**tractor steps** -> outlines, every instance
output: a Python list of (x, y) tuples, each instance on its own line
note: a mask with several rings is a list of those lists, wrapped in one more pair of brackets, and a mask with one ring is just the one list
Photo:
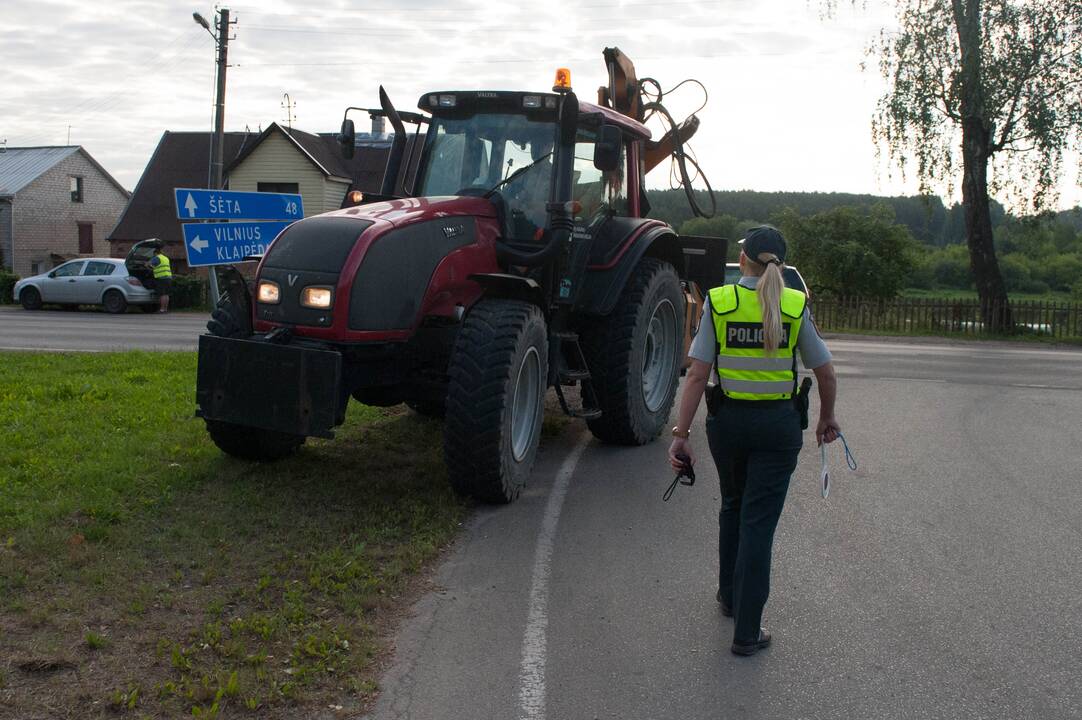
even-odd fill
[[(593, 420), (601, 417), (602, 412), (597, 406), (592, 381), (592, 377), (580, 345), (578, 333), (563, 331), (553, 333), (552, 338), (558, 346), (554, 354), (557, 381), (555, 388), (563, 412), (572, 417)], [(577, 408), (570, 406), (564, 395), (563, 386), (571, 386), (579, 384), (582, 406)]]

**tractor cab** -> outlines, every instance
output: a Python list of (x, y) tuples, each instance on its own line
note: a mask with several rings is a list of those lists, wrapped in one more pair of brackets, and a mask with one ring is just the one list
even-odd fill
[[(562, 98), (556, 94), (533, 94), (518, 92), (442, 92), (423, 95), (418, 106), (431, 115), (411, 196), (423, 197), (472, 195), (487, 198), (496, 206), (506, 243), (529, 246), (546, 240), (550, 202), (558, 202), (557, 187), (570, 187), (570, 214), (578, 231), (594, 232), (608, 217), (630, 215), (628, 151), (620, 126), (605, 120), (606, 109), (580, 102), (574, 122), (574, 140), (569, 152), (560, 157), (561, 121), (559, 113)], [(635, 122), (630, 136), (649, 137), (649, 132)], [(627, 118), (617, 116), (621, 123), (631, 125)]]

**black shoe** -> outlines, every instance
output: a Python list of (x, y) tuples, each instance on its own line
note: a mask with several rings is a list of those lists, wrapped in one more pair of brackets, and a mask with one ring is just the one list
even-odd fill
[(731, 647), (732, 653), (743, 656), (750, 656), (767, 647), (771, 644), (772, 638), (770, 634), (765, 628), (761, 628), (758, 640), (751, 643), (746, 644), (734, 642)]
[(722, 615), (726, 617), (733, 617), (733, 612), (731, 607), (722, 599), (721, 592), (720, 588), (719, 588), (716, 595), (717, 602), (720, 604)]

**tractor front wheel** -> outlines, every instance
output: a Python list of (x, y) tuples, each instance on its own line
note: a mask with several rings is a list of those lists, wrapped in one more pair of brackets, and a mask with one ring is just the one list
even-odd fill
[(490, 503), (508, 503), (517, 498), (525, 484), (535, 459), (540, 438), (548, 371), (548, 339), (545, 319), (537, 306), (521, 301), (494, 298), (481, 300), (469, 311), (456, 338), (448, 369), (449, 387), (446, 402), (444, 438), (446, 464), (452, 486), (458, 491)]
[(207, 431), (215, 445), (226, 454), (242, 459), (262, 462), (278, 460), (293, 454), (305, 440), (304, 436), (296, 435), (212, 420), (206, 420)]
[(589, 429), (601, 441), (622, 445), (642, 445), (655, 438), (667, 422), (675, 398), (683, 352), (684, 300), (678, 277), (670, 264), (654, 258), (647, 257), (640, 260), (623, 291), (614, 311), (601, 321), (592, 323), (581, 332), (581, 340), (602, 415), (588, 422)]

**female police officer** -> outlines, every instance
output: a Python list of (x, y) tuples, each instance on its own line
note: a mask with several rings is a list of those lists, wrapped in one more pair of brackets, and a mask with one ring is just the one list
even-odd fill
[(801, 418), (793, 397), (797, 392), (796, 351), (805, 367), (814, 371), (819, 387), (820, 413), (815, 435), (819, 443), (834, 441), (840, 428), (834, 417), (836, 383), (830, 354), (811, 321), (804, 293), (784, 287), (781, 273), (786, 255), (786, 243), (780, 232), (770, 227), (757, 227), (746, 233), (740, 257), (742, 276), (738, 284), (711, 289), (690, 354), (692, 363), (686, 378), (669, 458), (674, 468), (681, 468), (680, 454), (695, 462), (689, 439), (690, 426), (707, 385), (713, 362), (717, 363), (716, 387), (710, 390), (724, 395), (706, 422), (707, 439), (720, 478), (722, 505), (719, 515), (719, 587), (717, 595), (723, 614), (736, 618), (731, 652), (748, 656), (771, 644), (771, 635), (759, 625), (768, 595), (773, 536), (802, 444)]

